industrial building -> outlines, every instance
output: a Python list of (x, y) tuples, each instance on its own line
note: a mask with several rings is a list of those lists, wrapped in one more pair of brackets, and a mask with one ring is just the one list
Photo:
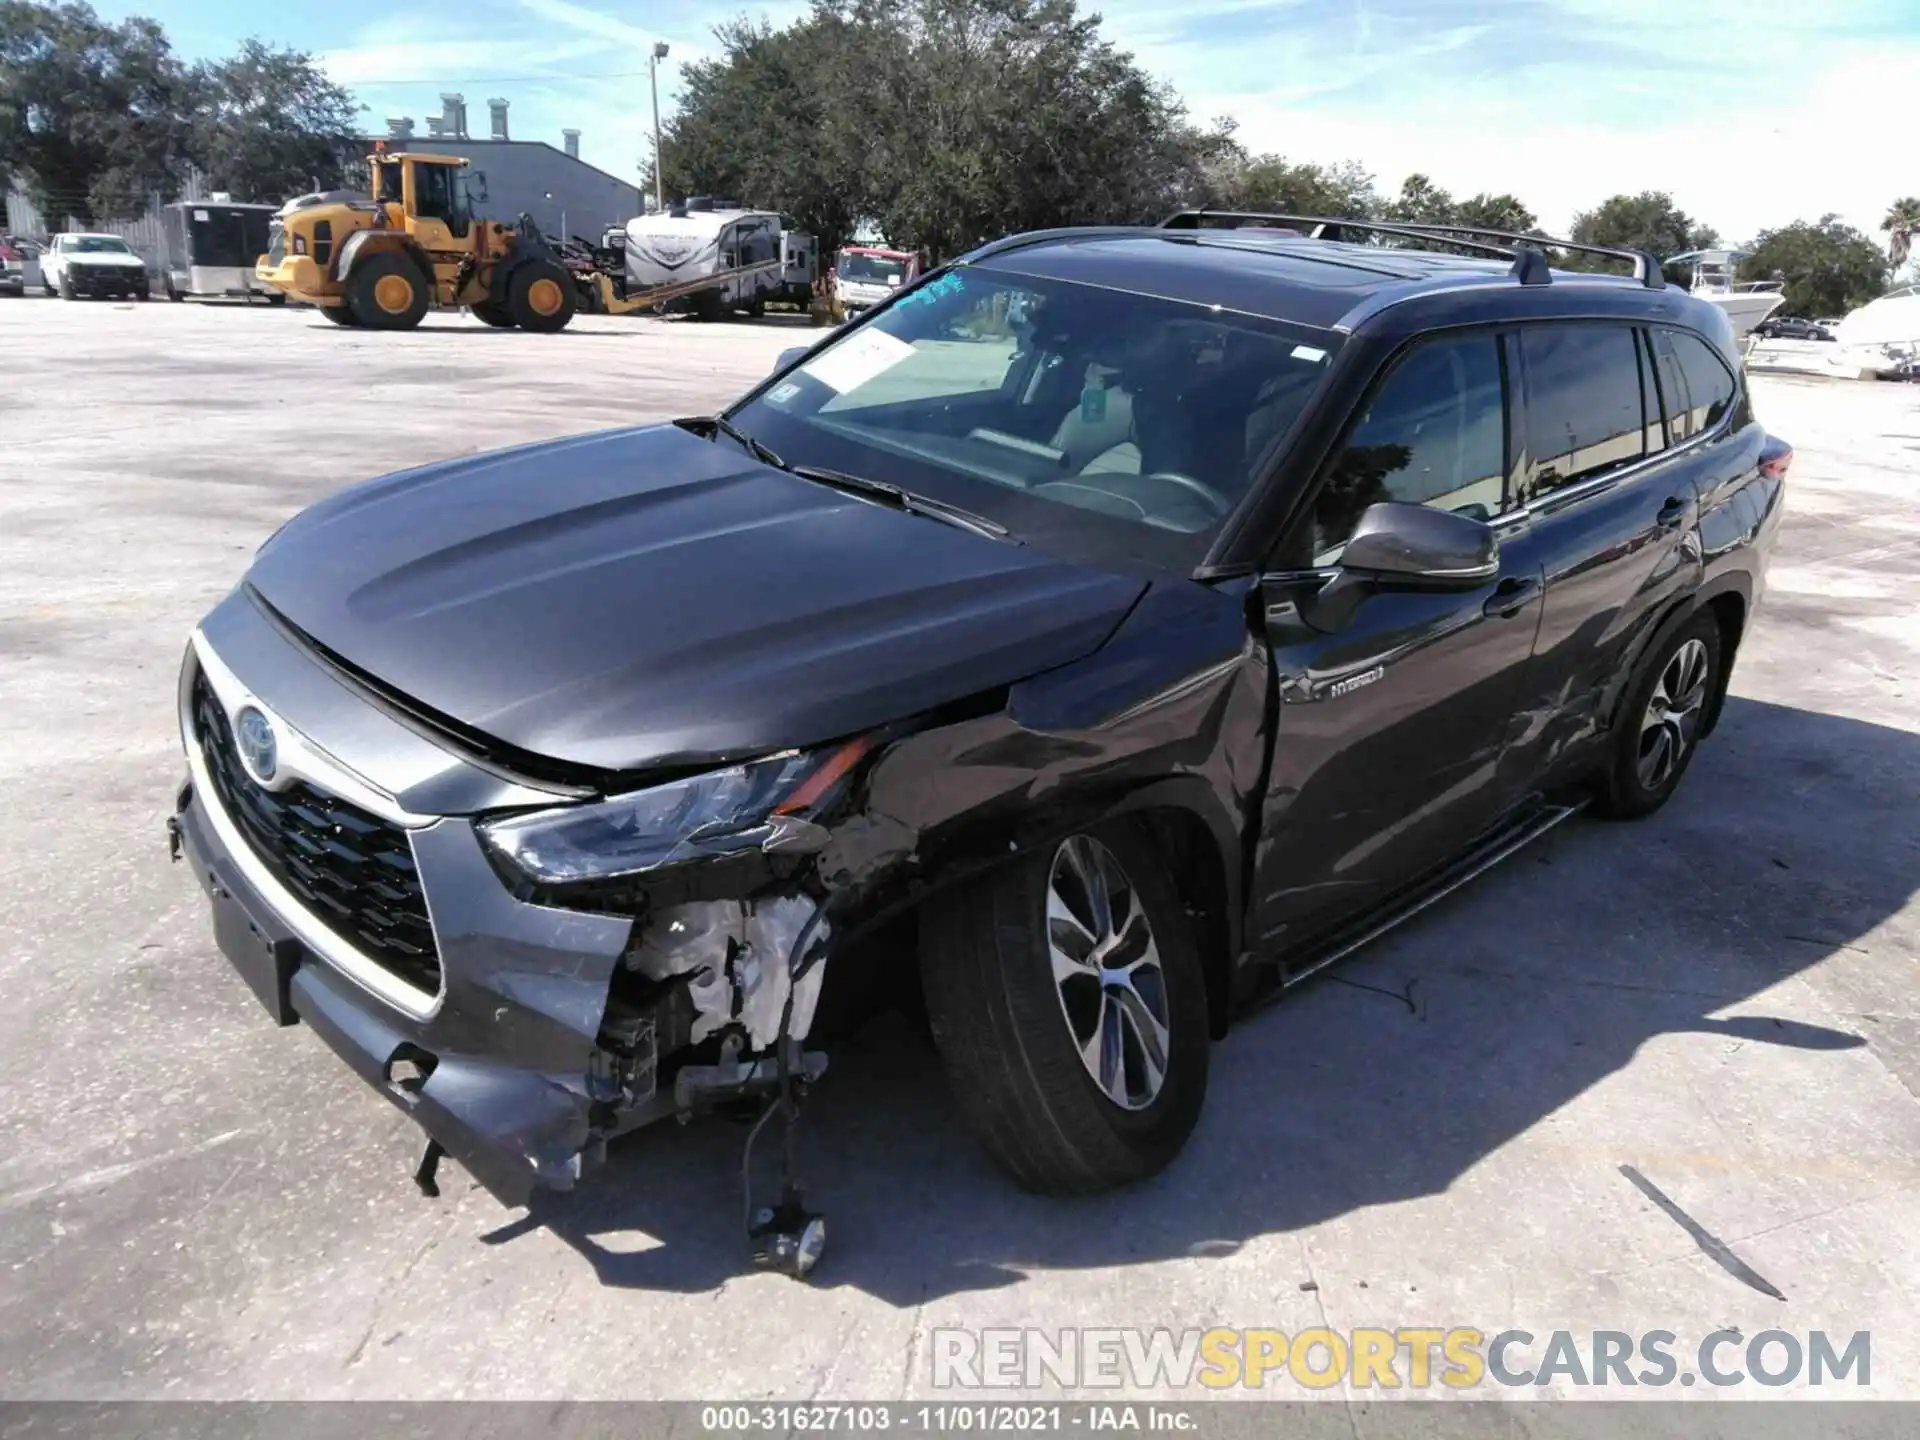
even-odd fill
[(390, 116), (386, 134), (367, 140), (382, 139), (390, 150), (419, 150), (462, 155), (486, 177), (488, 197), (481, 210), (493, 218), (510, 221), (524, 212), (545, 232), (598, 238), (605, 229), (621, 226), (647, 207), (637, 184), (621, 179), (579, 159), (579, 130), (563, 130), (561, 148), (546, 141), (511, 138), (509, 131), (509, 101), (498, 98), (489, 100), (489, 134), (481, 136), (470, 134), (464, 95), (442, 94), (442, 113), (425, 118), (425, 135), (417, 134), (413, 117)]

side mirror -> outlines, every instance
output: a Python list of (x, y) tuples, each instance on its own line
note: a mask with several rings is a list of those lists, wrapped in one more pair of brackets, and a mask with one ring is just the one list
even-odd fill
[(1319, 631), (1331, 633), (1347, 627), (1364, 595), (1383, 588), (1473, 589), (1495, 578), (1499, 572), (1498, 541), (1491, 525), (1470, 515), (1402, 502), (1378, 502), (1367, 508), (1337, 560), (1338, 574), (1300, 607), (1301, 617)]
[(484, 172), (474, 171), (469, 174), (469, 195), (471, 200), (476, 203), (484, 203), (488, 201), (489, 197), (487, 178)]
[(772, 373), (777, 373), (784, 370), (797, 361), (810, 350), (811, 346), (798, 346), (786, 349), (781, 352), (777, 359)]
[(1499, 568), (1498, 543), (1490, 524), (1462, 513), (1402, 502), (1379, 502), (1368, 507), (1339, 557), (1339, 568), (1387, 581), (1403, 581), (1432, 586), (1472, 588), (1496, 576)]

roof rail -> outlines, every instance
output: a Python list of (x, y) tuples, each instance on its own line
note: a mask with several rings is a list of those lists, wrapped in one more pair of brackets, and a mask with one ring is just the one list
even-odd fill
[[(1176, 212), (1161, 223), (1160, 229), (1185, 230), (1239, 227), (1250, 221), (1289, 228), (1304, 228), (1308, 239), (1344, 240), (1346, 230), (1430, 240), (1514, 261), (1514, 275), (1525, 284), (1551, 283), (1551, 276), (1531, 258), (1550, 248), (1600, 255), (1632, 263), (1634, 280), (1649, 289), (1664, 289), (1666, 284), (1658, 258), (1643, 250), (1595, 245), (1468, 225), (1432, 222), (1405, 222), (1226, 210), (1195, 209)], [(1230, 225), (1217, 225), (1219, 221), (1236, 222)]]

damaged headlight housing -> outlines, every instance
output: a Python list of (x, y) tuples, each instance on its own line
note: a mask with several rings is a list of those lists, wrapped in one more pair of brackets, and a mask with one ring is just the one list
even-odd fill
[(522, 874), (543, 885), (556, 886), (634, 876), (684, 862), (753, 850), (812, 849), (826, 837), (805, 818), (830, 797), (872, 743), (863, 737), (825, 750), (794, 751), (586, 804), (508, 817), (482, 824), (478, 831), (488, 847)]

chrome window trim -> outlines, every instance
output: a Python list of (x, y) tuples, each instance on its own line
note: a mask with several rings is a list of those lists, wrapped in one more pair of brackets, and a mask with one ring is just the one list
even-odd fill
[[(416, 1019), (426, 1020), (436, 1013), (446, 994), (446, 962), (442, 954), (440, 988), (431, 994), (401, 979), (327, 926), (265, 866), (220, 802), (194, 731), (189, 687), (181, 685), (178, 721), (197, 800), (236, 867), (308, 949), (371, 995)], [(214, 653), (198, 629), (191, 637), (194, 654), (230, 721), (240, 707), (251, 704), (269, 718), (282, 745), (281, 773), (290, 773), (290, 762), (296, 755), (303, 766), (298, 776), (412, 831), (437, 819), (408, 814), (387, 796), (381, 809), (362, 802), (361, 795), (380, 796), (369, 784), (313, 745), (250, 693)], [(421, 891), (437, 951), (441, 942), (424, 883)], [(346, 781), (352, 791), (332, 783), (335, 777)]]
[(1541, 513), (1552, 513), (1633, 478), (1651, 467), (1723, 438), (1730, 430), (1736, 406), (1731, 405), (1714, 428), (1690, 437), (1678, 445), (1668, 446), (1631, 464), (1549, 492), (1535, 500), (1496, 515), (1487, 522), (1497, 527), (1522, 523)]

